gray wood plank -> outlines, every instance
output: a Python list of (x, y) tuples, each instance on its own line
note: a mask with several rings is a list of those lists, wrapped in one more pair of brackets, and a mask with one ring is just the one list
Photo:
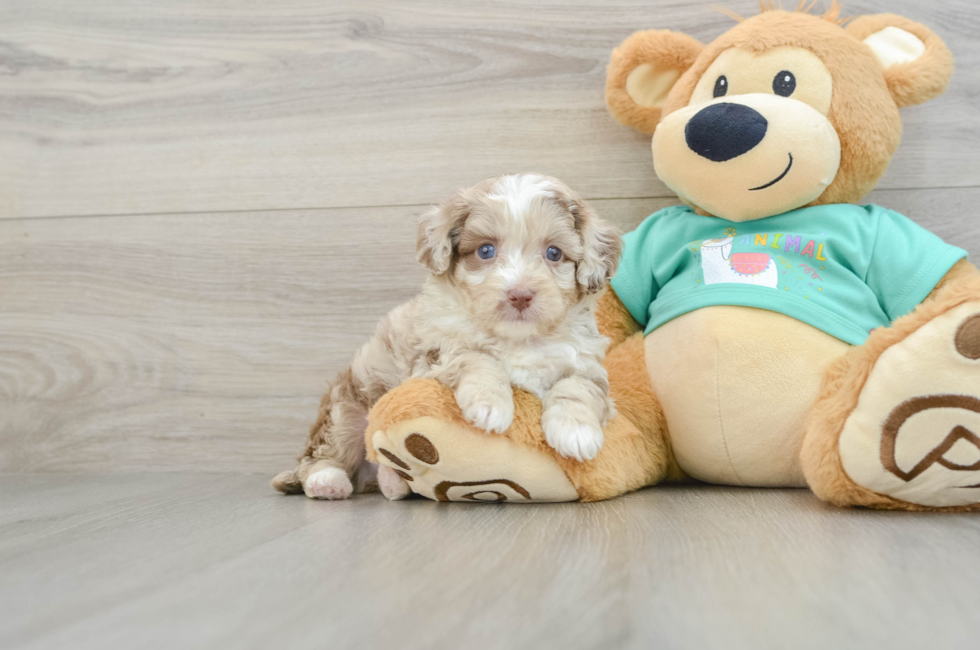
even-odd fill
[[(0, 477), (0, 512), (12, 504), (28, 504), (47, 515), (24, 519), (19, 526), (43, 536), (0, 550), (0, 645), (6, 648), (109, 647), (256, 648), (272, 647), (529, 648), (551, 647), (694, 648), (973, 648), (980, 626), (977, 546), (980, 523), (973, 515), (923, 515), (832, 509), (805, 491), (694, 487), (654, 488), (605, 503), (520, 506), (450, 505), (417, 500), (389, 504), (378, 495), (362, 495), (349, 502), (328, 503), (271, 494), (261, 476), (145, 476), (137, 477), (35, 477), (30, 498), (6, 490), (24, 477)], [(152, 494), (130, 494), (136, 484), (152, 481)], [(68, 484), (74, 489), (75, 515), (62, 493)], [(119, 491), (104, 507), (107, 481)], [(65, 529), (51, 532), (54, 521)]]
[[(438, 200), (454, 188), (506, 171), (533, 169), (555, 174), (592, 198), (665, 197), (671, 193), (653, 175), (648, 139), (614, 123), (603, 105), (604, 73), (610, 50), (635, 29), (659, 27), (684, 30), (707, 42), (733, 24), (707, 4), (624, 0), (613, 5), (580, 1), (441, 0), (348, 2), (187, 0), (73, 3), (62, 0), (7, 0), (0, 9), (0, 111), (0, 218), (60, 215), (118, 214), (420, 204)], [(966, 1), (923, 3), (912, 0), (848, 1), (847, 13), (896, 12), (931, 25), (947, 39), (959, 63), (949, 94), (934, 103), (906, 111), (905, 142), (881, 185), (882, 189), (976, 186), (980, 180), (980, 109), (975, 89), (980, 86), (979, 5)], [(756, 11), (756, 0), (733, 0), (725, 5), (748, 16)]]
[[(0, 221), (0, 471), (166, 471), (275, 472), (293, 462), (326, 384), (344, 366), (384, 313), (416, 292), (424, 274), (414, 260), (414, 217), (419, 208), (364, 208), (315, 211), (16, 220)], [(870, 199), (904, 212), (974, 254), (980, 253), (980, 230), (972, 223), (980, 189), (947, 191), (893, 191), (876, 193)], [(629, 230), (650, 213), (676, 201), (669, 199), (595, 201), (598, 212)]]

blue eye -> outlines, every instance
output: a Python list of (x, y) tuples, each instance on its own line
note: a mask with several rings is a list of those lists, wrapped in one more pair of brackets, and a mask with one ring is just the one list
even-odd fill
[(495, 246), (488, 244), (484, 244), (477, 251), (479, 258), (486, 260), (495, 257)]
[(556, 262), (562, 259), (562, 252), (558, 248), (554, 247), (549, 247), (546, 252), (546, 256), (549, 261)]

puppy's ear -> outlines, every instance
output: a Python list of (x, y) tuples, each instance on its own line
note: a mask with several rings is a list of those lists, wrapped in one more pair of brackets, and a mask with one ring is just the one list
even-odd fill
[(606, 80), (606, 103), (613, 117), (622, 124), (635, 128), (652, 136), (661, 118), (661, 112), (668, 95), (681, 75), (691, 67), (703, 49), (703, 44), (686, 34), (664, 30), (648, 30), (634, 33), (612, 52)]
[(941, 38), (925, 26), (900, 16), (889, 14), (860, 16), (848, 24), (845, 30), (870, 48), (882, 65), (885, 81), (896, 103), (900, 108), (923, 103), (936, 97), (946, 89), (954, 68), (953, 56)]
[(586, 202), (575, 197), (570, 204), (569, 208), (575, 218), (576, 227), (583, 241), (584, 252), (582, 260), (578, 263), (576, 278), (578, 283), (586, 293), (593, 294), (603, 289), (606, 284), (615, 274), (618, 266), (622, 248), (621, 232), (615, 227), (600, 219)]
[(462, 190), (448, 201), (437, 207), (433, 207), (421, 215), (418, 221), (417, 238), (417, 260), (435, 275), (442, 275), (449, 270), (455, 248), (463, 225), (470, 212), (470, 204)]

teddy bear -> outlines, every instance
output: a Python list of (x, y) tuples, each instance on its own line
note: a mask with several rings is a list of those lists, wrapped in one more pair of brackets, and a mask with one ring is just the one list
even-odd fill
[(980, 273), (960, 250), (887, 208), (856, 203), (877, 184), (899, 144), (902, 128), (899, 110), (940, 96), (953, 72), (952, 54), (930, 29), (898, 15), (870, 15), (842, 21), (837, 2), (823, 15), (765, 7), (707, 45), (677, 31), (637, 31), (612, 52), (605, 94), (610, 113), (621, 123), (651, 135), (655, 171), (681, 202), (652, 215), (626, 237), (621, 264), (596, 309), (600, 330), (610, 341), (605, 363), (618, 415), (604, 428), (605, 444), (595, 458), (582, 462), (560, 456), (546, 444), (540, 425), (541, 406), (536, 397), (515, 389), (515, 422), (503, 435), (485, 434), (466, 423), (449, 389), (431, 380), (411, 380), (386, 395), (370, 412), (366, 434), (368, 458), (394, 470), (412, 492), (439, 501), (504, 502), (598, 501), (669, 480), (756, 487), (808, 487), (821, 499), (840, 506), (911, 510), (974, 510), (980, 504)]

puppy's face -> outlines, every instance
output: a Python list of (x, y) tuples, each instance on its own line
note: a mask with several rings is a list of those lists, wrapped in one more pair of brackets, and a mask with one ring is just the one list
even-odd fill
[(558, 180), (528, 173), (491, 179), (460, 193), (441, 207), (423, 215), (419, 225), (419, 259), (452, 286), (461, 304), (488, 331), (500, 337), (520, 338), (547, 333), (566, 318), (570, 309), (601, 289), (616, 270), (621, 246), (619, 232), (598, 219), (584, 203)]

